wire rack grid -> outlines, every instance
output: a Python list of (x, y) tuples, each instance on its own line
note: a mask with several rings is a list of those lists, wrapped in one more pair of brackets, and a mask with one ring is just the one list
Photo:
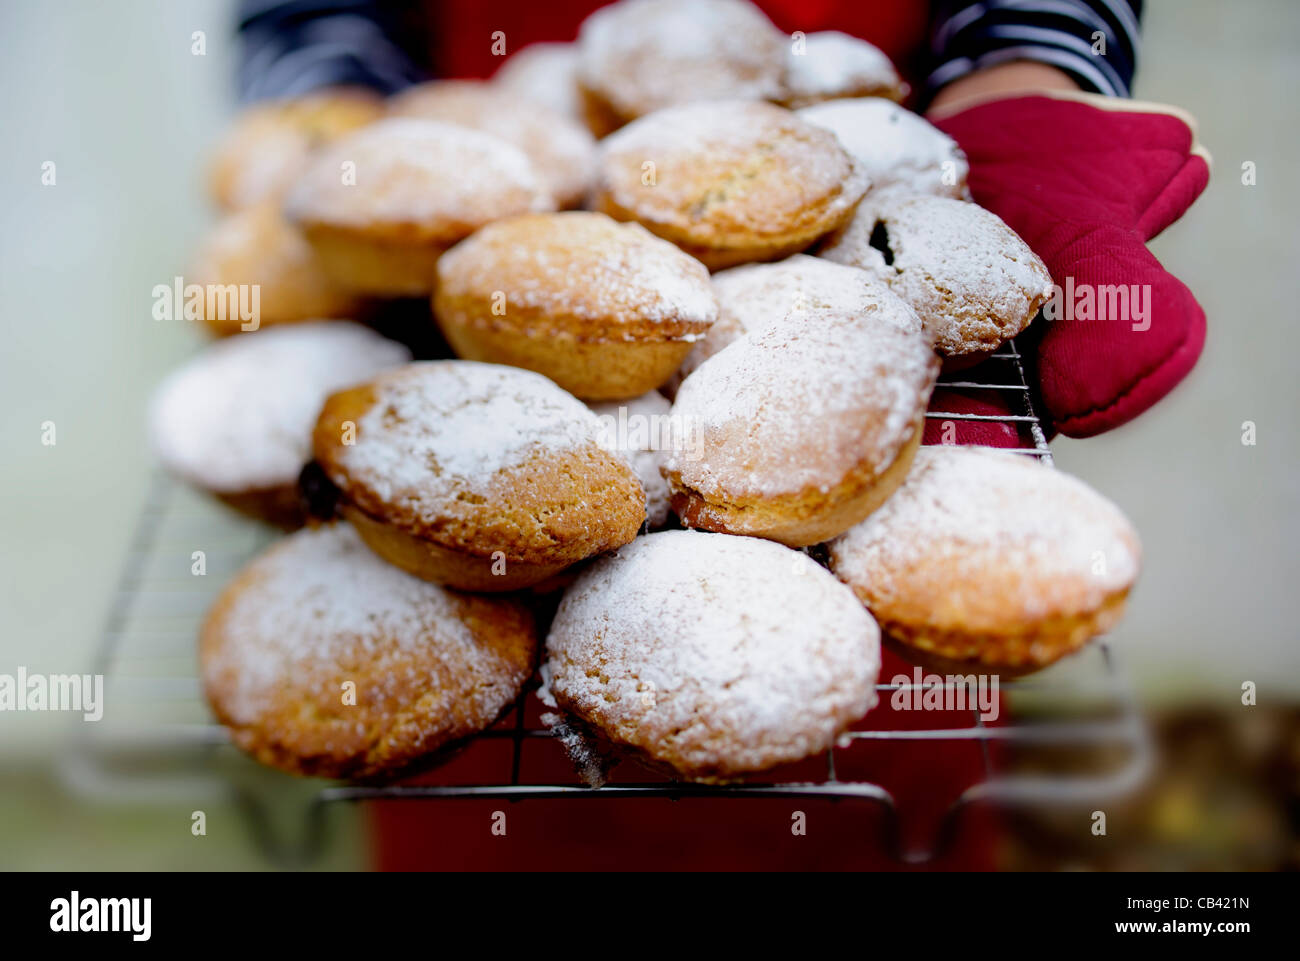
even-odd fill
[[(424, 802), (462, 798), (501, 799), (648, 797), (807, 798), (866, 802), (880, 807), (885, 834), (879, 842), (902, 862), (921, 862), (939, 855), (949, 843), (958, 812), (977, 801), (1011, 804), (1090, 804), (1123, 796), (1143, 783), (1154, 757), (1149, 734), (1124, 675), (1105, 640), (1041, 674), (1000, 684), (1011, 721), (986, 725), (975, 706), (961, 715), (938, 711), (933, 726), (873, 724), (897, 691), (916, 689), (913, 683), (878, 683), (879, 704), (858, 728), (845, 733), (813, 768), (803, 764), (792, 780), (749, 781), (723, 786), (692, 785), (653, 777), (589, 787), (576, 778), (529, 776), (532, 746), (556, 741), (549, 729), (533, 720), (540, 711), (530, 689), (497, 724), (474, 739), (481, 743), (509, 743), (499, 778), (472, 783), (327, 784), (311, 792), (305, 822), (295, 840), (277, 836), (259, 798), (210, 763), (216, 752), (234, 752), (224, 729), (214, 723), (202, 702), (195, 652), (196, 627), (223, 582), (277, 534), (231, 514), (159, 474), (154, 478), (127, 555), (99, 650), (96, 672), (104, 675), (108, 702), (124, 707), (89, 734), (61, 766), (68, 787), (102, 802), (160, 803), (233, 793), (261, 850), (276, 863), (309, 863), (326, 844), (325, 810), (333, 805), (377, 800)], [(940, 743), (978, 744), (981, 775), (952, 801), (931, 838), (919, 844), (905, 840), (897, 796), (877, 780), (846, 771), (845, 759), (862, 745), (896, 743), (924, 753)], [(1022, 440), (1018, 452), (1052, 463), (1044, 429), (1035, 413), (1020, 354), (1012, 342), (971, 370), (941, 379), (939, 386), (971, 395), (1013, 399), (1011, 415), (929, 411), (926, 418), (939, 421), (996, 421), (1010, 426)], [(1083, 774), (1001, 772), (993, 759), (995, 748), (1009, 745), (1110, 750), (1116, 760), (1104, 770)], [(1050, 720), (1020, 718), (1022, 706), (1051, 705)], [(161, 769), (142, 774), (138, 761), (143, 757)], [(195, 574), (200, 555), (206, 572)]]

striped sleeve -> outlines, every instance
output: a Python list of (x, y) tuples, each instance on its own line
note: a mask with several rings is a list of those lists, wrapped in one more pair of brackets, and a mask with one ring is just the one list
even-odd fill
[(1129, 96), (1136, 66), (1143, 0), (936, 0), (932, 28), (932, 68), (925, 82), (930, 96), (952, 81), (978, 70), (1009, 61), (1028, 60), (1053, 65), (1070, 75), (1084, 89), (1112, 96)]
[(240, 50), (238, 75), (241, 100), (247, 102), (266, 98), (298, 96), (324, 87), (354, 85), (366, 87), (389, 94), (423, 79), (423, 72), (398, 38), (405, 34), (401, 14), (393, 5), (375, 0), (241, 0), (238, 27)]

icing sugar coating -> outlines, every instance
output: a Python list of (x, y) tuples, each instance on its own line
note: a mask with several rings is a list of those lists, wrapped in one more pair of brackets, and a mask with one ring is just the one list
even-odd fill
[(775, 98), (780, 92), (786, 39), (756, 6), (739, 0), (623, 0), (597, 10), (582, 25), (579, 36), (579, 80), (599, 94), (625, 121), (674, 104), (697, 100)]
[[(599, 420), (586, 406), (542, 375), (517, 368), (466, 361), (417, 362), (391, 371), (357, 388), (332, 395), (322, 409), (313, 434), (315, 457), (343, 494), (348, 512), (410, 538), (482, 560), (500, 551), (503, 559), (555, 570), (630, 540), (644, 521), (645, 493), (626, 459), (602, 446)], [(459, 583), (442, 573), (430, 579)], [(349, 426), (356, 430), (349, 444)]]
[(576, 43), (531, 43), (509, 56), (493, 76), (492, 83), (500, 88), (545, 106), (562, 115), (578, 121), (582, 120), (582, 109), (577, 85), (578, 49)]
[(353, 481), (369, 488), (381, 499), (407, 502), (432, 522), (459, 490), (483, 490), (498, 474), (552, 453), (580, 450), (597, 442), (599, 424), (587, 407), (542, 375), (516, 368), (466, 361), (412, 363), (374, 380), (375, 401), (357, 426), (356, 444), (344, 448), (338, 460)]
[[(204, 686), (222, 722), (232, 727), (236, 742), (266, 762), (303, 773), (368, 774), (399, 766), (452, 740), (482, 730), (515, 698), (531, 670), (536, 641), (531, 616), (515, 602), (459, 595), (409, 575), (378, 558), (346, 523), (295, 532), (255, 559), (222, 594), (200, 633)], [(355, 703), (343, 702), (344, 682), (355, 685)]]
[(912, 310), (895, 297), (884, 297), (887, 288), (871, 275), (859, 269), (819, 258), (798, 254), (777, 263), (744, 265), (719, 272), (711, 279), (720, 310), (718, 319), (682, 365), (678, 378), (684, 379), (705, 361), (746, 333), (764, 328), (783, 319), (793, 308), (805, 309), (814, 315), (818, 312), (865, 313), (881, 308), (880, 318), (905, 330), (920, 331), (921, 323)]
[(866, 296), (864, 312), (793, 306), (783, 319), (743, 336), (703, 363), (679, 388), (672, 414), (697, 428), (703, 440), (700, 450), (673, 450), (664, 466), (672, 485), (680, 484), (715, 502), (796, 494), (811, 489), (829, 491), (858, 470), (877, 475), (889, 467), (912, 438), (938, 373), (938, 360), (904, 305), (888, 291), (877, 288)]
[(692, 339), (710, 326), (718, 314), (706, 267), (687, 254), (636, 224), (619, 223), (599, 213), (574, 211), (513, 217), (487, 226), (440, 258), (438, 301), (447, 302), (463, 296), (485, 303), (498, 291), (505, 295), (506, 315), (500, 322), (508, 323), (511, 311), (540, 312), (541, 316), (530, 319), (530, 336), (576, 336), (580, 339), (624, 339), (634, 336)]
[[(969, 166), (965, 155), (956, 142), (923, 118), (888, 100), (875, 98), (833, 100), (800, 109), (798, 115), (809, 122), (832, 131), (846, 149), (864, 168), (872, 182), (872, 194), (890, 189), (963, 199), (966, 195)], [(945, 171), (950, 172), (949, 182), (945, 182)]]
[(881, 508), (830, 544), (831, 569), (856, 590), (882, 623), (899, 623), (919, 630), (956, 631), (969, 634), (1005, 632), (1055, 616), (1075, 616), (1099, 610), (1110, 598), (1129, 589), (1138, 575), (1141, 551), (1135, 531), (1116, 506), (1079, 480), (1023, 456), (987, 448), (938, 446), (921, 448), (906, 481)]
[(804, 37), (803, 53), (796, 53), (793, 42), (787, 45), (784, 104), (796, 107), (844, 96), (874, 96), (901, 99), (907, 89), (887, 55), (877, 47), (863, 40), (838, 31), (810, 32)]
[(293, 484), (304, 464), (310, 459), (312, 426), (326, 396), (411, 359), (408, 349), (360, 325), (342, 321), (316, 321), (239, 334), (211, 346), (165, 379), (154, 394), (150, 409), (150, 430), (153, 446), (166, 467), (197, 485), (223, 494)]
[(531, 159), (536, 174), (560, 206), (575, 206), (583, 200), (589, 188), (594, 169), (595, 141), (589, 131), (573, 119), (493, 84), (473, 81), (435, 81), (410, 88), (394, 96), (388, 109), (393, 116), (417, 118), (465, 126), (496, 136), (516, 146)]
[[(1024, 329), (1052, 294), (1052, 279), (1044, 263), (999, 217), (976, 205), (943, 197), (887, 195), (865, 200), (847, 226), (828, 239), (818, 255), (871, 272), (916, 310), (934, 339), (940, 353), (951, 356), (992, 350)], [(872, 242), (888, 247), (888, 256)]]
[(656, 233), (693, 251), (696, 247), (716, 250), (807, 243), (844, 222), (868, 187), (867, 178), (830, 132), (800, 120), (795, 113), (764, 102), (713, 101), (676, 106), (645, 116), (602, 141), (598, 190), (600, 207), (620, 219), (635, 219)]
[[(287, 199), (286, 212), (293, 221), (450, 241), (463, 237), (481, 225), (512, 214), (553, 209), (555, 205), (523, 151), (501, 138), (462, 126), (397, 116), (376, 122), (340, 139), (317, 155)], [(355, 170), (355, 183), (344, 183), (345, 167)]]
[(879, 633), (855, 596), (804, 554), (759, 539), (673, 530), (643, 537), (591, 565), (566, 592), (547, 639), (547, 684), (558, 705), (594, 725), (614, 741), (638, 749), (690, 779), (725, 778), (798, 759), (824, 749), (875, 703), (874, 685), (879, 668)]

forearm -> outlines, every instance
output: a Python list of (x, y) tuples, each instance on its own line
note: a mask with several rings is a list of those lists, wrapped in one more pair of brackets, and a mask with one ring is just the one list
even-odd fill
[(1031, 89), (1081, 89), (1113, 96), (1128, 96), (1136, 67), (1142, 0), (1055, 0), (1027, 5), (1015, 0), (935, 0), (931, 44), (931, 68), (926, 82), (930, 108), (950, 108), (955, 102)]
[(1068, 73), (1049, 65), (1030, 61), (1015, 61), (991, 67), (968, 74), (944, 86), (932, 99), (927, 110), (929, 115), (939, 115), (985, 99), (1043, 90), (1079, 90), (1079, 85)]

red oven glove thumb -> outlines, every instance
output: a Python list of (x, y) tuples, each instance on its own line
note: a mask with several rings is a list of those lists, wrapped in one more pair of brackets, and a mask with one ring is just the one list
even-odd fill
[(1131, 420), (1167, 394), (1193, 367), (1204, 344), (1206, 316), (1186, 286), (1162, 268), (1145, 243), (1182, 215), (1206, 186), (1209, 174), (1208, 154), (1196, 142), (1192, 118), (1172, 108), (1083, 94), (1043, 95), (991, 100), (932, 121), (962, 146), (970, 162), (969, 182), (975, 201), (1004, 219), (1045, 262), (1061, 292), (1028, 334), (1030, 367), (1035, 368), (1047, 420), (1066, 436), (1093, 436)]

